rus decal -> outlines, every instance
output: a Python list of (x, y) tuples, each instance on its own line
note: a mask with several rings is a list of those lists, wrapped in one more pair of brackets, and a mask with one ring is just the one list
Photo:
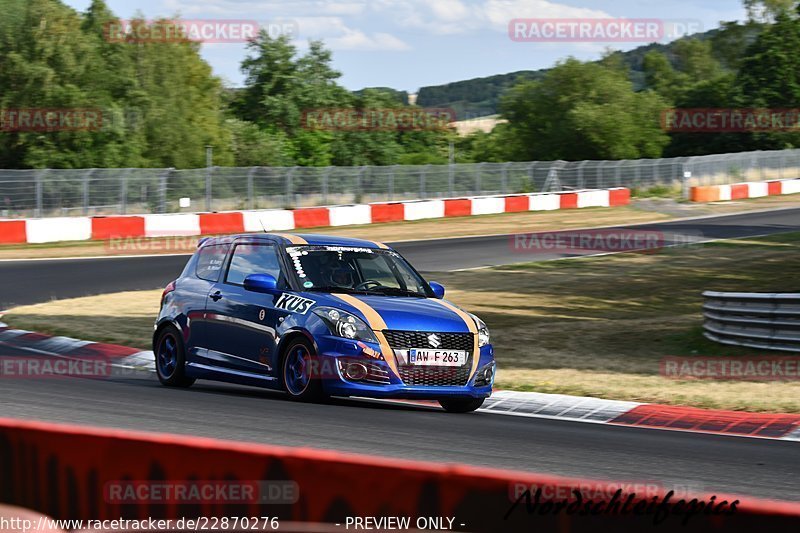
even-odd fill
[(315, 302), (312, 300), (300, 297), (292, 294), (282, 293), (274, 306), (278, 309), (282, 309), (287, 311), (304, 315), (311, 309)]

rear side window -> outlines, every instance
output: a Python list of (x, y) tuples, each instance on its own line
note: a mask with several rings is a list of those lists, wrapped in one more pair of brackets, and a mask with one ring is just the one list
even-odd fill
[(235, 246), (226, 280), (229, 284), (242, 285), (246, 277), (252, 274), (270, 274), (282, 285), (283, 277), (281, 273), (280, 261), (276, 248), (270, 244), (240, 244)]
[(219, 280), (225, 258), (229, 248), (228, 244), (216, 245), (205, 246), (198, 251), (198, 257), (196, 267), (196, 274), (198, 278), (209, 281), (216, 282)]

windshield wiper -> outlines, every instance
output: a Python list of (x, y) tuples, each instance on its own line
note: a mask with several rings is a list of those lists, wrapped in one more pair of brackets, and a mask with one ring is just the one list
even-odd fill
[(352, 288), (333, 286), (317, 286), (306, 289), (303, 289), (309, 292), (319, 292), (334, 293), (357, 294), (364, 294), (368, 292), (364, 290), (357, 290)]
[(369, 289), (369, 292), (376, 292), (380, 294), (387, 295), (398, 295), (418, 297), (426, 297), (426, 295), (420, 293), (415, 291), (394, 287), (380, 286)]

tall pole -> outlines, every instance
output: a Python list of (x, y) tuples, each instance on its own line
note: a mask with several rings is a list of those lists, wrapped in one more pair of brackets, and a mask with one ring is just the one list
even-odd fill
[(454, 194), (454, 174), (455, 152), (454, 143), (452, 138), (449, 143), (449, 156), (448, 158), (449, 162), (448, 185), (448, 194), (451, 198)]
[(205, 210), (209, 213), (212, 209), (212, 182), (211, 175), (212, 177), (213, 155), (213, 146), (209, 145), (206, 145), (206, 162), (207, 166), (206, 183), (206, 191)]

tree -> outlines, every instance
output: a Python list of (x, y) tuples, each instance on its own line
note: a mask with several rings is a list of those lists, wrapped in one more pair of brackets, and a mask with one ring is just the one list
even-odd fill
[(519, 160), (566, 160), (659, 157), (668, 140), (659, 123), (661, 111), (667, 107), (667, 102), (653, 92), (635, 93), (630, 81), (616, 69), (609, 69), (599, 65), (570, 59), (554, 67), (541, 82), (524, 82), (510, 90), (502, 101), (502, 114), (509, 122), (509, 129), (517, 139), (517, 147), (513, 156)]
[[(775, 16), (775, 23), (765, 28), (753, 44), (749, 47), (736, 80), (741, 90), (741, 101), (743, 106), (753, 108), (795, 108), (800, 100), (800, 57), (797, 52), (800, 47), (800, 20), (784, 11)], [(772, 132), (752, 134), (749, 149), (780, 149), (800, 146), (800, 133)]]
[(773, 20), (780, 15), (784, 15), (790, 13), (797, 0), (744, 0), (744, 5), (747, 10), (750, 20), (757, 20), (768, 21)]

